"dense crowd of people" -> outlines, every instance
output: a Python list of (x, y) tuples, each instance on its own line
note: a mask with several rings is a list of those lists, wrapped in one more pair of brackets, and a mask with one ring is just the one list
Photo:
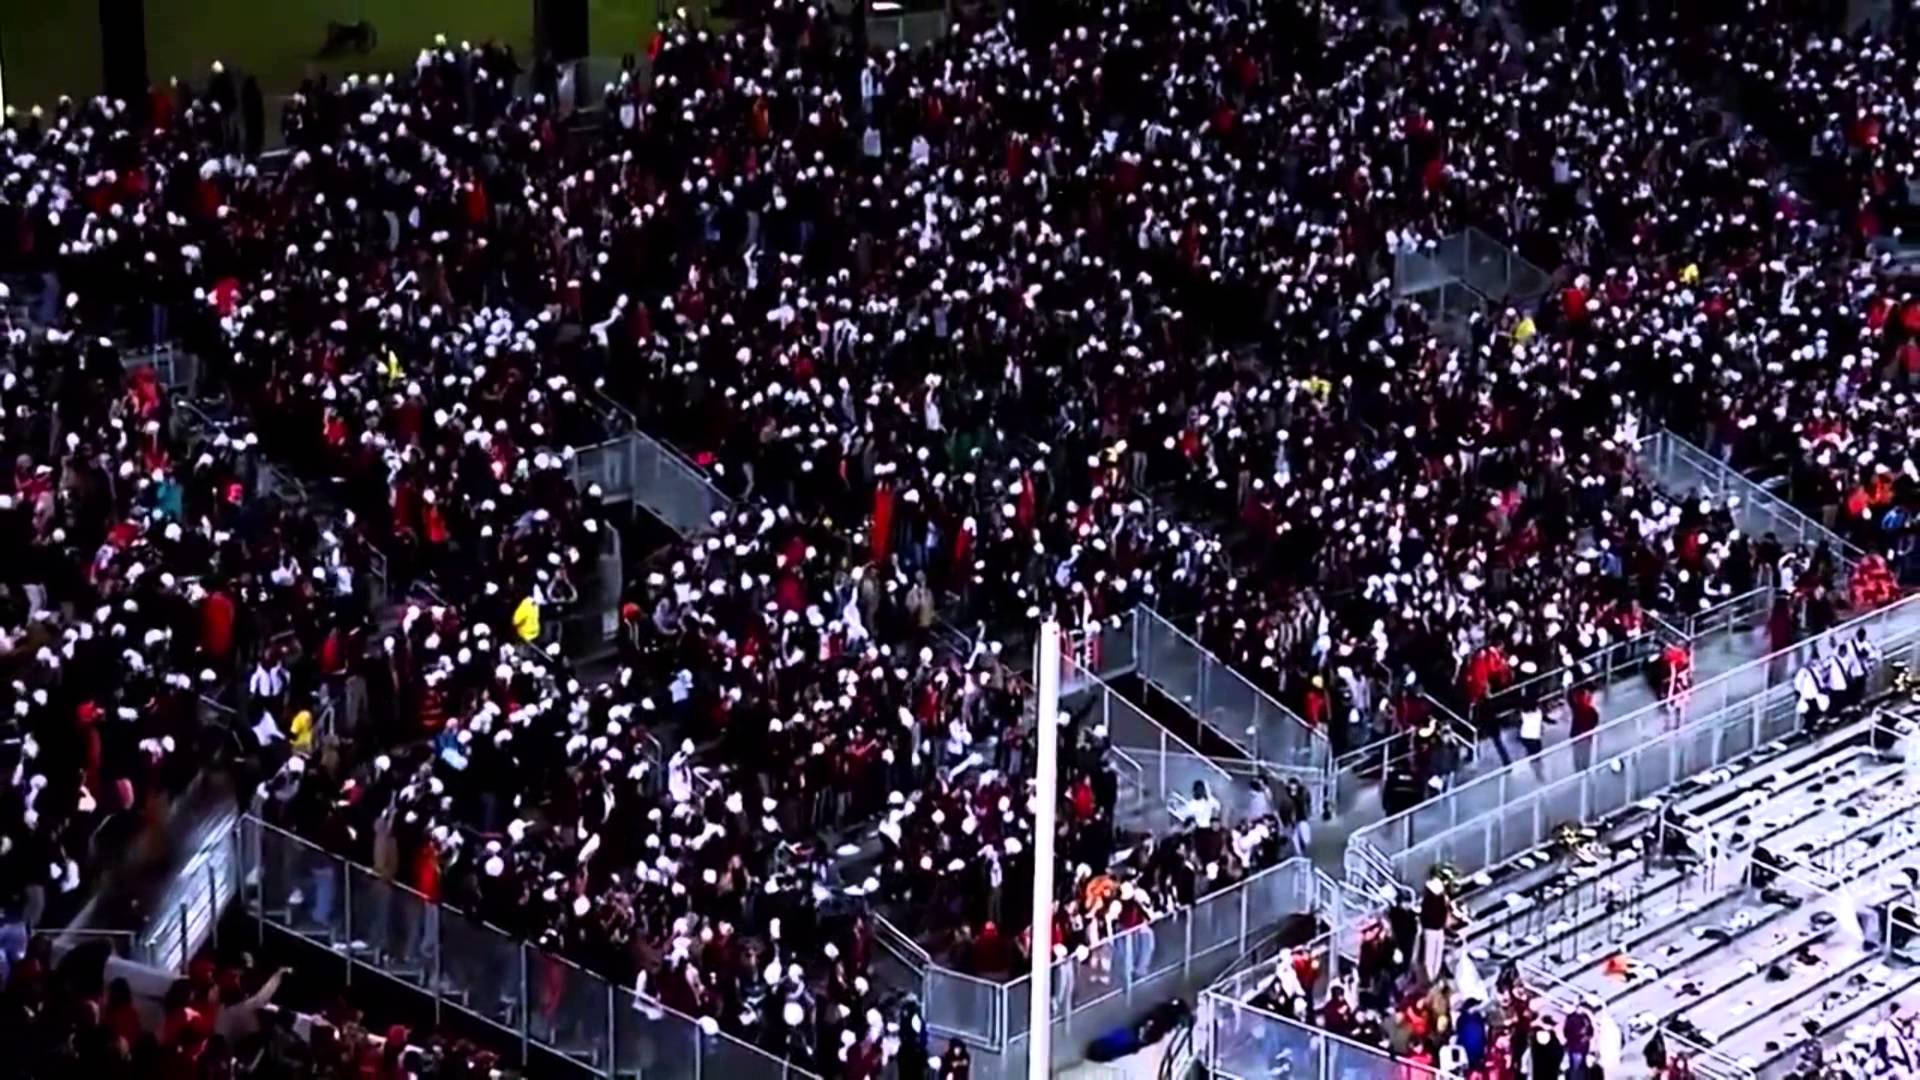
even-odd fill
[[(981, 973), (1018, 967), (1032, 870), (1024, 683), (1001, 654), (1041, 614), (1084, 629), (1141, 603), (1198, 621), (1198, 638), (1345, 749), (1422, 724), (1429, 695), (1477, 719), (1513, 683), (1577, 664), (1646, 626), (1770, 586), (1786, 641), (1892, 597), (1911, 562), (1916, 468), (1906, 455), (1920, 314), (1883, 239), (1906, 210), (1904, 50), (1812, 32), (1800, 11), (1721, 26), (1706, 13), (1579, 3), (1539, 26), (1448, 3), (1385, 19), (1356, 4), (1126, 4), (987, 14), (923, 48), (876, 51), (817, 6), (786, 3), (721, 30), (669, 22), (585, 124), (546, 89), (519, 93), (507, 49), (436, 40), (409, 70), (310, 82), (286, 100), (275, 159), (249, 154), (226, 72), (137, 101), (63, 101), (6, 129), (0, 267), (13, 272), (0, 400), (14, 475), (3, 503), (10, 795), (0, 809), (0, 861), (30, 924), (85, 884), (93, 857), (186, 784), (210, 751), (246, 763), (266, 820), (768, 1048), (837, 1075), (872, 1075), (900, 1053), (873, 965), (872, 911), (909, 912), (932, 945)], [(1193, 795), (1172, 832), (1137, 838), (1103, 731), (1074, 731), (1062, 804), (1056, 944), (1086, 949), (1303, 849), (1304, 794)], [(678, 446), (733, 503), (633, 571), (580, 451), (637, 426)], [(1734, 499), (1663, 487), (1635, 450), (1660, 425), (1745, 468), (1785, 461), (1789, 495), (1867, 556), (1741, 532)], [(1392, 264), (1470, 226), (1549, 271), (1464, 312), (1397, 294)], [(344, 928), (333, 877), (294, 858), (284, 869), (289, 902), (316, 929)], [(577, 611), (612, 628), (609, 672), (570, 665), (555, 625)], [(174, 342), (198, 363), (192, 393), (176, 394), (132, 350)], [(418, 951), (404, 928), (376, 949)]]
[(180, 979), (113, 957), (103, 941), (59, 953), (51, 936), (27, 934), (23, 924), (11, 918), (0, 924), (0, 1028), (9, 1049), (9, 1074), (28, 1077), (70, 1075), (136, 1080), (252, 1077), (261, 1080), (341, 1080), (372, 1077), (381, 1080), (480, 1080), (501, 1075), (497, 1055), (465, 1040), (417, 1034), (398, 1024), (373, 1032), (353, 1007), (337, 999), (309, 1012), (277, 1000), (290, 970), (261, 971), (245, 953), (218, 962), (213, 954), (197, 956)]

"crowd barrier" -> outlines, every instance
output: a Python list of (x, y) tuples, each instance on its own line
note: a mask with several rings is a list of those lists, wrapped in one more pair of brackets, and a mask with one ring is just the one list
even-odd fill
[[(1187, 996), (1214, 981), (1272, 926), (1290, 915), (1316, 911), (1336, 900), (1326, 892), (1330, 883), (1304, 858), (1296, 857), (1201, 897), (1194, 905), (1163, 913), (1150, 922), (1093, 946), (1084, 958), (1070, 955), (1052, 965), (1049, 991), (1053, 1000), (1055, 1065), (1072, 1064), (1085, 1041), (1115, 1026), (1138, 1018), (1146, 1009), (1171, 997)], [(1024, 1076), (1032, 976), (1028, 974), (1004, 983), (973, 976), (934, 961), (921, 946), (883, 917), (875, 916), (880, 944), (920, 980), (924, 1014), (930, 1032), (941, 1038), (959, 1037), (983, 1052), (975, 1055), (975, 1076)]]
[(1884, 681), (1890, 659), (1913, 664), (1920, 630), (1920, 597), (1910, 597), (1786, 649), (1732, 669), (1671, 701), (1659, 701), (1600, 725), (1594, 731), (1465, 782), (1413, 808), (1356, 831), (1349, 839), (1344, 864), (1351, 881), (1377, 884), (1383, 867), (1402, 883), (1416, 883), (1443, 862), (1462, 875), (1489, 868), (1544, 842), (1557, 824), (1590, 821), (1618, 811), (1689, 776), (1717, 767), (1798, 729), (1799, 719), (1791, 677), (1798, 663), (1826, 654), (1863, 631), (1883, 655), (1874, 677)]
[(438, 1010), (454, 1010), (520, 1042), (523, 1066), (537, 1049), (566, 1058), (577, 1068), (602, 1077), (770, 1077), (817, 1080), (809, 1071), (723, 1032), (705, 1030), (699, 1022), (545, 952), (507, 932), (443, 904), (254, 817), (238, 819), (233, 841), (247, 913), (259, 923), (310, 940), (336, 957), (348, 984), (371, 975), (417, 991)]
[[(1369, 780), (1384, 777), (1396, 761), (1417, 753), (1418, 731), (1401, 730), (1389, 733), (1335, 759), (1334, 770), (1339, 788), (1349, 790)], [(1427, 702), (1431, 720), (1439, 736), (1452, 744), (1459, 760), (1465, 761), (1477, 754), (1478, 734), (1470, 723), (1432, 696), (1423, 693), (1419, 696)]]

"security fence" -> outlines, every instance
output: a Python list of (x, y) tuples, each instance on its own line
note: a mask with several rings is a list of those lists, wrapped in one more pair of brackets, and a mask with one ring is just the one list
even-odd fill
[[(1129, 817), (1157, 834), (1174, 827), (1179, 806), (1201, 786), (1218, 799), (1232, 821), (1245, 809), (1248, 794), (1244, 783), (1236, 784), (1228, 762), (1204, 756), (1097, 677), (1063, 655), (1062, 686), (1078, 685), (1074, 694), (1062, 694), (1060, 709), (1062, 716), (1080, 716), (1103, 731), (1125, 767), (1126, 779), (1138, 785), (1138, 805), (1121, 808), (1121, 824)], [(1252, 776), (1252, 763), (1245, 763), (1249, 769), (1236, 775)]]
[[(1368, 780), (1384, 777), (1395, 764), (1418, 753), (1423, 735), (1421, 730), (1405, 729), (1391, 732), (1337, 758), (1334, 763), (1336, 783), (1341, 789), (1352, 790)], [(1457, 761), (1467, 761), (1477, 753), (1477, 733), (1466, 720), (1429, 695), (1423, 693), (1421, 697), (1429, 709), (1433, 737), (1450, 744)]]
[(241, 893), (244, 874), (240, 836), (231, 816), (204, 831), (205, 840), (173, 878), (163, 896), (154, 906), (154, 917), (135, 935), (134, 957), (155, 968), (184, 973), (190, 960), (203, 944), (217, 940), (219, 919), (229, 903)]
[(520, 1041), (522, 1065), (539, 1049), (564, 1057), (578, 1068), (602, 1077), (814, 1077), (807, 1070), (603, 979), (483, 921), (445, 905), (252, 816), (239, 819), (233, 834), (247, 912), (261, 924), (311, 941), (340, 962), (347, 983), (372, 975), (430, 998), (436, 1011), (451, 1009)]
[[(1080, 1046), (1093, 1036), (1136, 1018), (1151, 1006), (1172, 997), (1190, 995), (1215, 980), (1272, 926), (1290, 915), (1313, 912), (1336, 901), (1326, 893), (1327, 883), (1306, 858), (1295, 858), (1204, 895), (1191, 906), (1167, 912), (1149, 922), (1056, 962), (1050, 971), (1056, 1068), (1078, 1061)], [(1027, 1052), (1031, 975), (1000, 983), (955, 971), (934, 961), (924, 949), (886, 920), (876, 916), (881, 944), (920, 981), (924, 1015), (932, 1035), (962, 1038), (974, 1047), (974, 1074), (980, 1078), (1024, 1076)]]
[[(1377, 883), (1385, 867), (1401, 882), (1417, 882), (1442, 863), (1463, 875), (1489, 868), (1545, 842), (1556, 825), (1590, 821), (1615, 813), (1688, 777), (1728, 763), (1799, 729), (1800, 722), (1790, 674), (1796, 664), (1832, 652), (1861, 632), (1880, 649), (1884, 661), (1901, 660), (1911, 667), (1920, 657), (1920, 597), (1909, 597), (1782, 651), (1744, 664), (1696, 685), (1679, 698), (1659, 701), (1598, 726), (1595, 730), (1462, 784), (1405, 812), (1356, 831), (1349, 839), (1344, 862), (1349, 881)], [(1887, 662), (1875, 665), (1876, 686), (1887, 678)]]
[(1725, 503), (1744, 534), (1752, 538), (1771, 533), (1783, 544), (1813, 546), (1826, 543), (1844, 572), (1849, 572), (1865, 552), (1779, 498), (1765, 490), (1713, 455), (1669, 431), (1661, 429), (1641, 438), (1637, 450), (1642, 463), (1665, 489), (1690, 497), (1698, 493)]

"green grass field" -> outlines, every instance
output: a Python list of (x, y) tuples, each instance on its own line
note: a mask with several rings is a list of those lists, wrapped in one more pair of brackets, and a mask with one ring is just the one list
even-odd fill
[[(527, 66), (532, 60), (532, 0), (210, 0), (146, 0), (146, 26), (150, 74), (157, 83), (175, 75), (202, 81), (211, 62), (219, 58), (237, 71), (257, 75), (276, 123), (278, 100), (310, 72), (345, 73), (403, 67), (439, 32), (456, 41), (494, 39), (511, 44)], [(49, 103), (63, 93), (79, 96), (97, 93), (101, 85), (98, 5), (87, 0), (11, 4), (0, 10), (0, 49), (6, 104), (23, 110), (35, 103)], [(654, 22), (655, 0), (589, 0), (591, 53), (599, 57), (641, 50)], [(369, 19), (377, 30), (377, 48), (367, 56), (315, 61), (329, 21), (353, 22)]]

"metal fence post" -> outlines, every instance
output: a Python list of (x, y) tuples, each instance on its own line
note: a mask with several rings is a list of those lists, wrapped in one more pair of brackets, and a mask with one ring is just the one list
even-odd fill
[[(346, 869), (344, 861), (337, 864), (342, 871), (340, 886), (342, 897), (343, 924), (346, 929), (347, 936), (346, 947), (342, 952), (345, 963), (345, 984), (351, 987), (353, 970), (352, 929), (354, 925), (352, 875)], [(331, 854), (325, 856), (331, 859)]]
[(442, 931), (441, 906), (436, 902), (427, 902), (423, 896), (422, 901), (425, 910), (422, 917), (430, 922), (424, 935), (431, 944), (431, 954), (426, 975), (430, 982), (436, 1024), (441, 1023), (444, 995), (442, 971), (444, 948)]
[(188, 974), (190, 962), (189, 949), (189, 919), (188, 904), (185, 900), (178, 905), (178, 914), (180, 945), (180, 961), (179, 966), (182, 977)]
[(219, 945), (218, 923), (220, 914), (220, 906), (218, 894), (217, 869), (214, 864), (210, 861), (207, 866), (208, 902), (210, 921), (210, 939), (216, 950)]
[(1240, 924), (1239, 947), (1238, 951), (1242, 956), (1246, 953), (1248, 945), (1249, 889), (1243, 884), (1239, 891), (1240, 909)]
[(607, 1007), (606, 1036), (608, 1051), (606, 1075), (610, 1078), (618, 1075), (618, 1043), (615, 1032), (616, 994), (611, 982), (605, 982)]
[(248, 850), (252, 865), (242, 879), (243, 885), (247, 877), (258, 877), (260, 891), (255, 901), (257, 945), (264, 945), (266, 920), (265, 903), (265, 873), (263, 853), (264, 835), (261, 823), (253, 818), (244, 819), (252, 836), (251, 844), (244, 845)]
[(1182, 968), (1183, 978), (1190, 977), (1190, 970), (1193, 951), (1192, 949), (1193, 919), (1194, 908), (1188, 908), (1184, 931), (1184, 948), (1182, 960)]
[(519, 1030), (521, 1045), (521, 1063), (524, 1067), (530, 1062), (530, 1015), (531, 1009), (529, 992), (530, 986), (527, 957), (529, 945), (523, 942), (517, 951), (519, 959)]

